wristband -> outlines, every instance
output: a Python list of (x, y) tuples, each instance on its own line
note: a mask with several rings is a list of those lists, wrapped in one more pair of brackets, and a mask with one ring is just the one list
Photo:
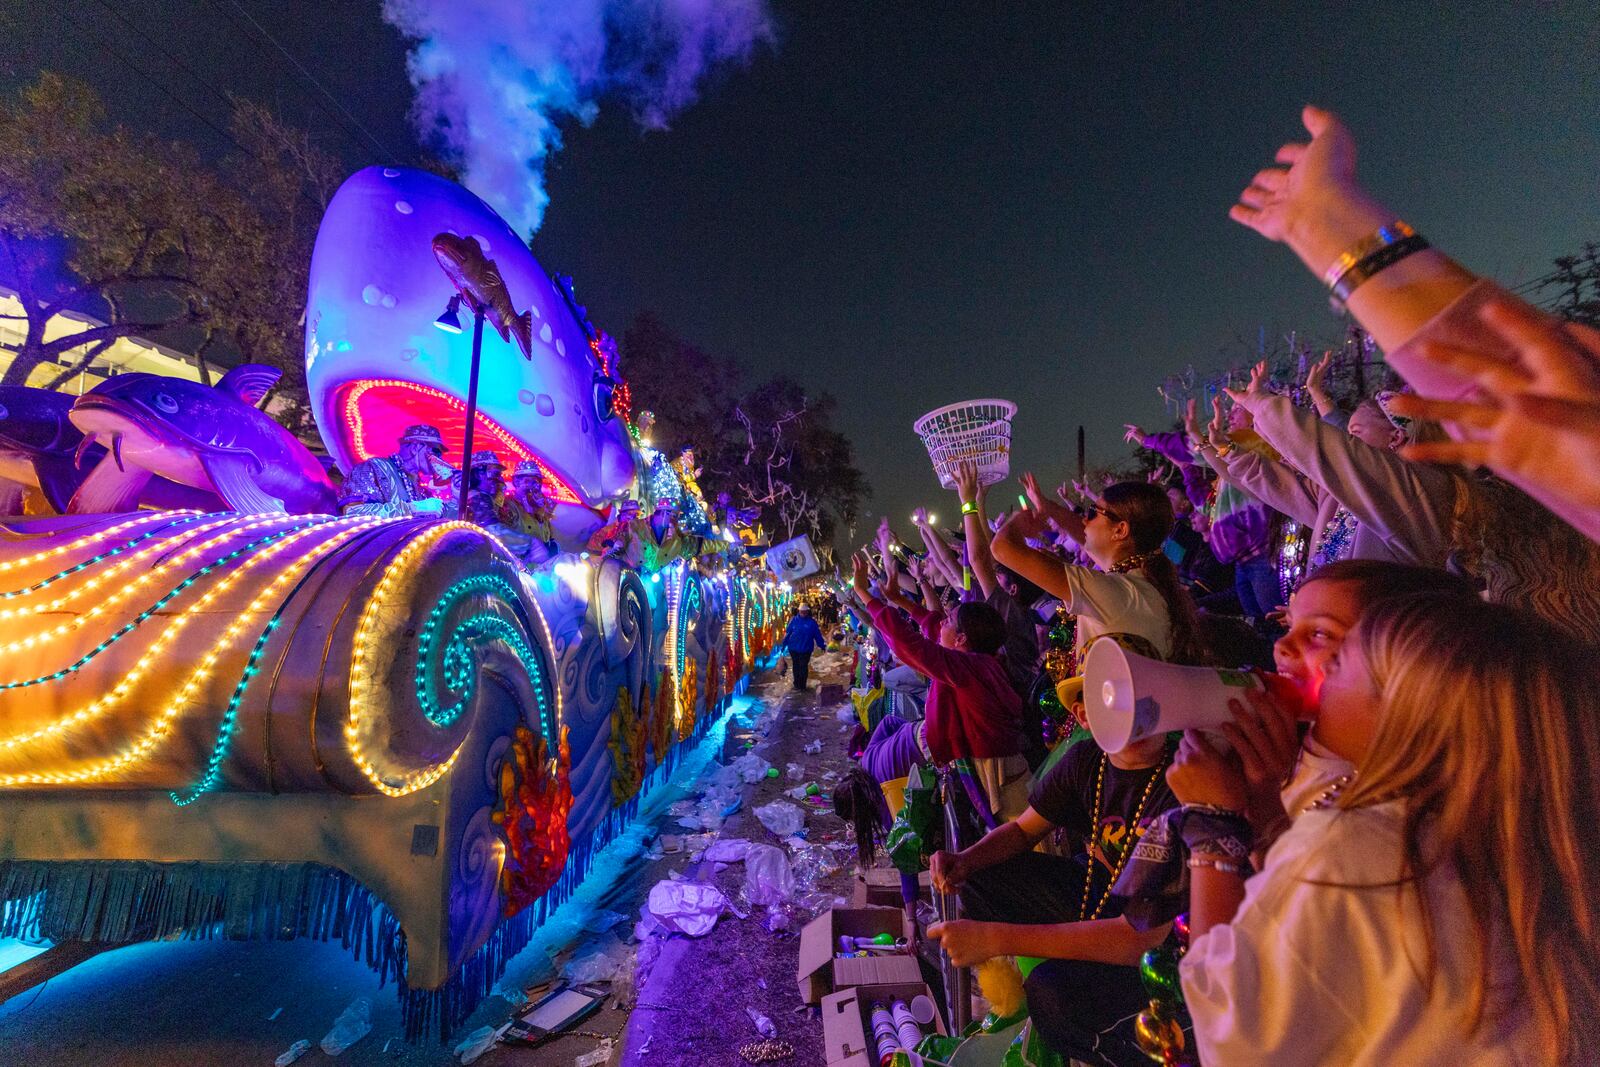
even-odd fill
[(1340, 254), (1327, 269), (1323, 276), (1324, 284), (1331, 290), (1335, 289), (1342, 276), (1382, 248), (1416, 235), (1414, 229), (1402, 220), (1395, 220), (1359, 241)]
[(961, 504), (960, 512), (963, 516), (971, 514), (977, 514), (979, 510), (978, 504), (974, 501), (966, 501)]
[(1429, 243), (1420, 235), (1414, 234), (1380, 248), (1343, 273), (1332, 288), (1333, 298), (1342, 303), (1360, 286), (1382, 271), (1395, 264), (1412, 254), (1430, 248)]
[(1187, 869), (1209, 868), (1242, 878), (1249, 878), (1254, 872), (1248, 861), (1237, 863), (1227, 861), (1210, 856), (1190, 857), (1186, 862)]

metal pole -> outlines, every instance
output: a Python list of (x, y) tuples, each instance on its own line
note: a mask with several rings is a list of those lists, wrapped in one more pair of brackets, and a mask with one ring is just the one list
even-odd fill
[[(949, 1022), (953, 1033), (960, 1033), (971, 1022), (971, 997), (968, 973), (965, 968), (954, 965), (947, 952), (940, 950), (941, 974), (944, 980)], [(947, 766), (938, 772), (945, 825), (946, 849), (957, 852), (961, 849), (959, 820), (955, 808), (955, 771)], [(955, 894), (944, 894), (934, 890), (934, 902), (940, 921), (949, 921), (959, 918), (961, 913), (959, 896)]]
[(484, 310), (480, 307), (474, 307), (474, 328), (472, 345), (463, 447), (464, 452), (461, 487), (458, 497), (458, 518), (467, 519), (467, 504), (471, 490), (471, 462), (477, 401), (479, 373), (484, 326)]

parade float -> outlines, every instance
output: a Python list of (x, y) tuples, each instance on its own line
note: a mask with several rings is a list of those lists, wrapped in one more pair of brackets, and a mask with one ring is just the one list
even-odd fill
[[(612, 343), (488, 205), (458, 186), (420, 171), (371, 168), (349, 178), (328, 209), (315, 248), (307, 310), (306, 365), (311, 402), (334, 472), (257, 408), (275, 374), (241, 366), (212, 386), (141, 374), (113, 378), (76, 400), (7, 394), (5, 474), (62, 513), (6, 518), (0, 528), (0, 935), (110, 943), (177, 937), (336, 939), (398, 986), (408, 1034), (449, 1031), (491, 990), (505, 963), (584, 877), (589, 863), (771, 653), (787, 597), (727, 515), (701, 499), (691, 465), (676, 464), (644, 443)], [(518, 470), (540, 507), (534, 527), (508, 528), (492, 485), (475, 499), (443, 475), (456, 465), (475, 473)], [(395, 457), (420, 440), (440, 472), (395, 478)], [(384, 475), (400, 495), (337, 508)]]

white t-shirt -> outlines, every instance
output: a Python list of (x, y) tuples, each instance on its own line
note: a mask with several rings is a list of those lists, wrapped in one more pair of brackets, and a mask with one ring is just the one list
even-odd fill
[[(1265, 869), (1246, 883), (1246, 896), (1233, 920), (1198, 937), (1179, 965), (1182, 984), (1202, 1061), (1209, 1064), (1336, 1065), (1343, 1067), (1389, 1067), (1402, 1064), (1468, 1064), (1491, 1067), (1540, 1063), (1532, 1016), (1520, 1010), (1498, 1020), (1490, 1014), (1476, 1033), (1467, 1032), (1470, 991), (1477, 974), (1477, 933), (1469, 919), (1465, 892), (1451, 867), (1442, 864), (1426, 878), (1435, 935), (1431, 994), (1420, 975), (1429, 960), (1415, 882), (1404, 887), (1346, 888), (1395, 880), (1402, 866), (1402, 808), (1399, 802), (1354, 810), (1322, 809), (1305, 812), (1271, 850)], [(1515, 960), (1501, 951), (1490, 970), (1493, 982), (1516, 982)]]
[(1078, 616), (1076, 646), (1079, 656), (1091, 640), (1105, 633), (1128, 633), (1142, 636), (1151, 642), (1164, 659), (1171, 653), (1171, 622), (1165, 601), (1153, 583), (1141, 573), (1107, 573), (1073, 565), (1064, 567), (1069, 595), (1063, 599), (1068, 611)]

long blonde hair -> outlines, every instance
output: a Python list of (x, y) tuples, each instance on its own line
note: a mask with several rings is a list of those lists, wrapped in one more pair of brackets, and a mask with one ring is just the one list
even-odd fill
[[(1479, 968), (1469, 1008), (1473, 1028), (1506, 1010), (1527, 1008), (1539, 1030), (1547, 1062), (1562, 1063), (1593, 1052), (1600, 1037), (1600, 897), (1593, 875), (1600, 837), (1600, 655), (1531, 613), (1446, 594), (1380, 602), (1363, 617), (1356, 634), (1381, 696), (1380, 722), (1355, 784), (1339, 801), (1343, 809), (1401, 799), (1404, 805), (1404, 879), (1422, 880), (1436, 866), (1450, 864), (1466, 892), (1467, 914), (1430, 915), (1427, 894), (1419, 891), (1432, 971), (1435, 923), (1470, 922), (1477, 935)], [(1520, 977), (1515, 1000), (1501, 1001), (1490, 987), (1491, 941), (1513, 951)]]

